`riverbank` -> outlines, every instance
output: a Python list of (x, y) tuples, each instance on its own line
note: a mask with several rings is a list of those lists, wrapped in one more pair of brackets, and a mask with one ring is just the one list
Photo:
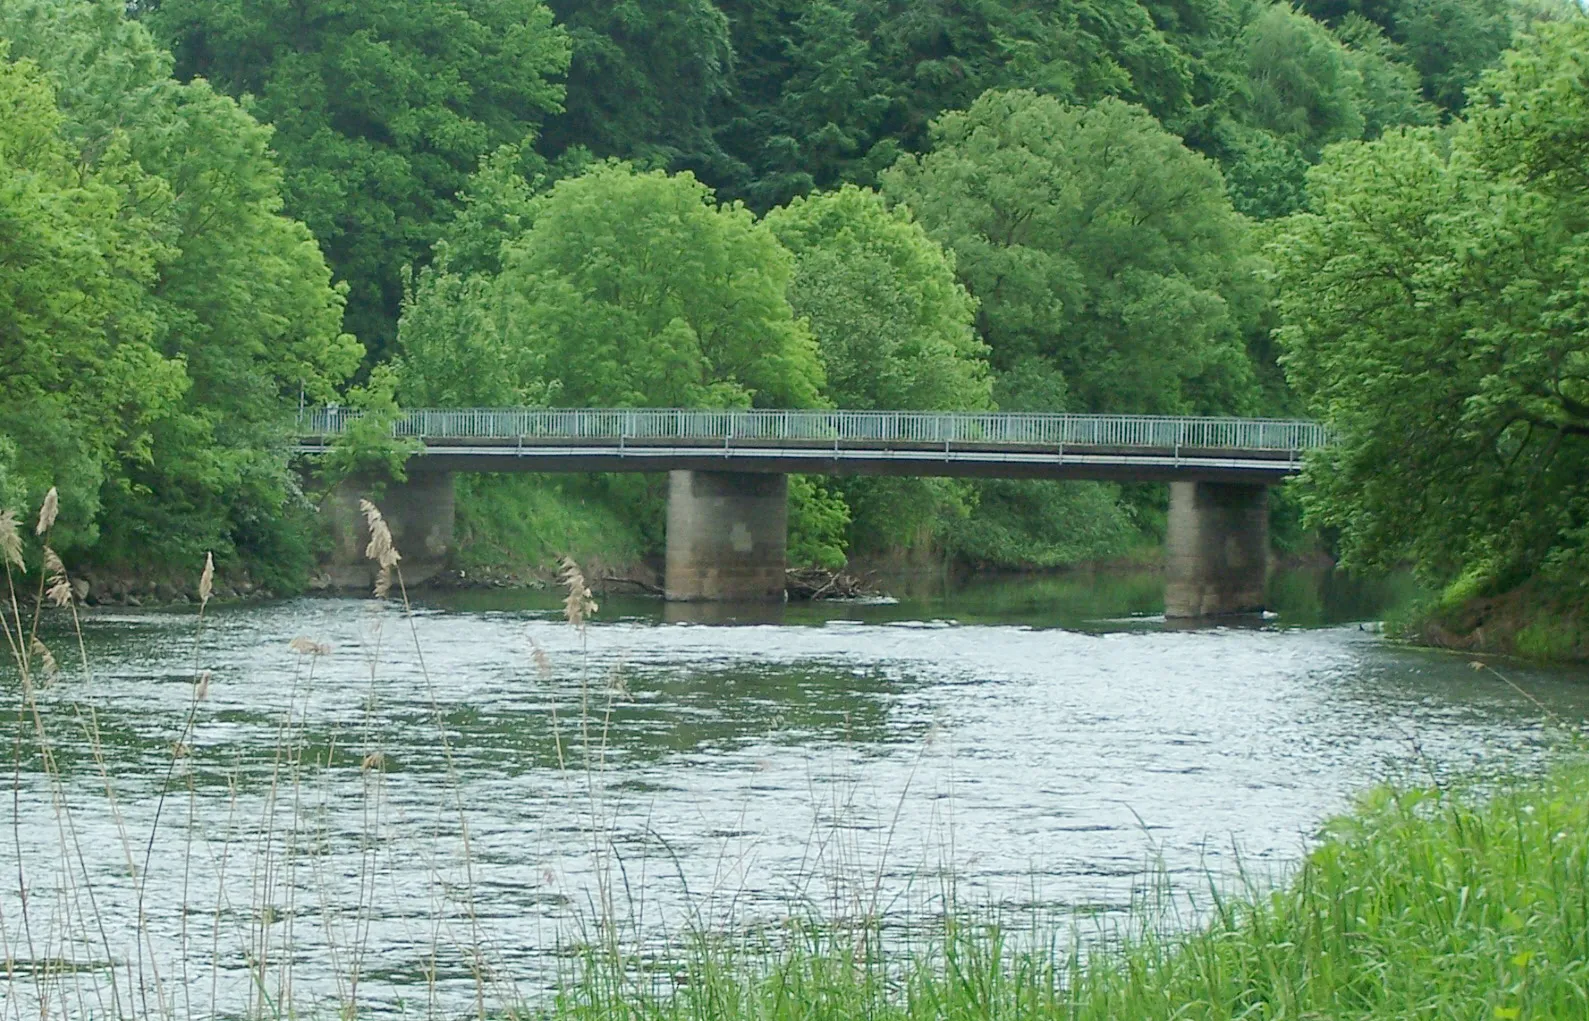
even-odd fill
[[(78, 600), (88, 606), (133, 608), (189, 605), (200, 601), (199, 587), (202, 568), (201, 564), (187, 572), (173, 568), (140, 570), (93, 567), (72, 574)], [(257, 581), (246, 571), (238, 570), (220, 573), (214, 580), (210, 598), (219, 603), (228, 603), (274, 599), (280, 593)]]
[(1422, 645), (1467, 652), (1514, 656), (1545, 663), (1577, 663), (1589, 661), (1589, 603), (1583, 590), (1574, 590), (1535, 579), (1498, 593), (1472, 592), (1473, 586), (1459, 582), (1433, 601), (1414, 606), (1400, 619), (1392, 622), (1391, 632), (1399, 637)]
[(547, 1016), (568, 1021), (613, 1017), (722, 1021), (859, 1017), (903, 1021), (920, 1018), (1219, 1019), (1255, 1017), (1345, 1021), (1349, 1018), (1564, 1019), (1589, 1015), (1589, 767), (1578, 759), (1489, 797), (1440, 790), (1377, 790), (1361, 798), (1356, 811), (1327, 825), (1324, 839), (1283, 887), (1271, 891), (1257, 878), (1234, 890), (1215, 887), (1196, 901), (1203, 920), (1191, 930), (1170, 899), (1141, 902), (1122, 931), (1088, 955), (1068, 933), (1005, 932), (994, 922), (949, 920), (925, 944), (893, 953), (875, 928), (796, 925), (770, 937), (697, 939), (682, 960), (637, 977), (628, 958), (592, 951)]

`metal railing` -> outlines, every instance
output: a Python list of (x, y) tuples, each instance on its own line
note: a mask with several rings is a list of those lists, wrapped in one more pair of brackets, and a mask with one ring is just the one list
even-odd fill
[[(614, 409), (416, 409), (407, 412), (393, 424), (394, 436), (421, 440), (564, 441), (630, 443), (761, 441), (773, 445), (804, 446), (813, 442), (867, 445), (907, 444), (1182, 449), (1211, 449), (1298, 453), (1330, 444), (1328, 428), (1316, 422), (1268, 419), (1021, 413), (960, 413), (895, 411)], [(342, 434), (360, 415), (359, 411), (319, 407), (300, 414), (300, 436), (326, 438)]]

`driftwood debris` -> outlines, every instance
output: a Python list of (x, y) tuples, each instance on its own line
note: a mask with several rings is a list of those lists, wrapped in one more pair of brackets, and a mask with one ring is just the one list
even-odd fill
[[(878, 591), (870, 576), (861, 576), (845, 572), (814, 568), (799, 568), (786, 571), (786, 591), (791, 601), (811, 601), (837, 599), (851, 599), (877, 595)], [(664, 595), (664, 589), (642, 578), (606, 575), (593, 578), (601, 592), (639, 591), (654, 595)]]
[(852, 599), (876, 594), (876, 590), (869, 577), (863, 577), (845, 572), (814, 568), (802, 568), (787, 570), (786, 591), (790, 600), (809, 601), (832, 599)]
[(633, 587), (649, 594), (658, 595), (664, 595), (664, 589), (648, 581), (639, 578), (616, 576), (602, 576), (596, 579), (603, 593), (610, 591), (610, 586), (617, 585)]

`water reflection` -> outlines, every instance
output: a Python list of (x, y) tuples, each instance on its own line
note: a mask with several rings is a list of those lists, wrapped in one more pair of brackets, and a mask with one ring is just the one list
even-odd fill
[[(812, 626), (839, 619), (881, 624), (892, 621), (952, 621), (961, 625), (988, 624), (1056, 627), (1093, 632), (1163, 627), (1163, 577), (1159, 572), (1133, 569), (1109, 569), (1034, 575), (982, 574), (960, 579), (947, 572), (915, 572), (878, 579), (886, 599), (778, 604), (667, 604), (657, 598), (620, 594), (603, 596), (600, 619), (658, 621), (670, 624)], [(1422, 594), (1409, 574), (1400, 573), (1378, 578), (1357, 578), (1319, 566), (1272, 571), (1268, 591), (1269, 613), (1257, 622), (1262, 627), (1320, 627), (1378, 620)], [(430, 599), (434, 606), (474, 612), (501, 611), (557, 613), (561, 598), (553, 591), (486, 591), (453, 592)], [(1172, 625), (1178, 630), (1207, 628), (1210, 621)], [(1220, 625), (1251, 626), (1254, 622), (1220, 621)]]

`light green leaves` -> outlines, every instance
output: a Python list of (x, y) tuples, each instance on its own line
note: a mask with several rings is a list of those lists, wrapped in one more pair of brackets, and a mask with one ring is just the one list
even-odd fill
[(770, 232), (740, 206), (717, 206), (709, 190), (689, 176), (636, 172), (623, 165), (605, 165), (577, 178), (559, 182), (537, 206), (532, 228), (506, 249), (494, 296), (507, 342), (534, 348), (563, 384), (559, 400), (574, 405), (716, 407), (808, 407), (818, 404), (822, 378), (813, 338), (792, 312), (787, 297), (792, 261)]
[(794, 254), (794, 273), (789, 293), (796, 312), (807, 319), (815, 332), (827, 380), (826, 395), (843, 408), (973, 410), (989, 407), (990, 384), (985, 359), (987, 349), (974, 334), (975, 302), (955, 277), (953, 262), (902, 207), (890, 211), (878, 193), (850, 186), (838, 191), (798, 200), (767, 215), (766, 223), (778, 240)]
[(420, 286), (404, 317), (403, 350), (411, 394), (456, 403), (492, 403), (538, 390), (550, 401), (571, 406), (808, 407), (821, 403), (822, 372), (814, 340), (788, 304), (792, 259), (766, 227), (741, 206), (720, 206), (692, 176), (638, 172), (623, 164), (602, 164), (577, 178), (565, 179), (523, 208), (519, 236), (504, 235), (500, 273), (457, 277), (446, 264)]
[[(184, 85), (170, 78), (170, 59), (115, 1), (17, 0), (0, 8), (0, 36), (10, 40), (11, 54), (38, 63), (11, 66), (10, 75), (34, 78), (25, 118), (8, 118), (0, 133), (23, 132), (14, 151), (33, 163), (16, 180), (35, 192), (19, 201), (18, 214), (62, 227), (25, 248), (37, 262), (38, 279), (13, 264), (0, 273), (0, 288), (39, 293), (20, 302), (6, 411), (15, 417), (0, 425), (22, 456), (40, 458), (38, 473), (58, 479), (80, 542), (92, 541), (98, 507), (105, 505), (98, 553), (109, 560), (223, 553), (266, 541), (297, 482), (287, 472), (284, 445), (299, 398), (325, 400), (357, 368), (364, 350), (341, 329), (343, 299), (305, 226), (282, 215), (282, 174), (270, 160), (270, 130), (202, 81)], [(52, 179), (65, 207), (55, 211), (40, 188)]]

